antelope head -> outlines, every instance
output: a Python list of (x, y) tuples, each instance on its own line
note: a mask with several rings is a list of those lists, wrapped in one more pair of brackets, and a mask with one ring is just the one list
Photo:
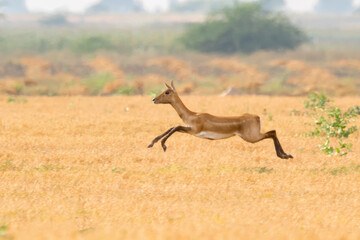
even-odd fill
[(165, 91), (164, 91), (159, 95), (152, 100), (155, 104), (170, 104), (174, 102), (175, 102), (177, 95), (176, 90), (174, 86), (173, 81), (171, 83), (171, 88), (166, 82), (165, 84), (167, 88)]

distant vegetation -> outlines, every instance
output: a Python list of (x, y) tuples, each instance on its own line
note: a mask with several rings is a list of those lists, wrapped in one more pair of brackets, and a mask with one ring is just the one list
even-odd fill
[(285, 15), (279, 13), (275, 13), (267, 11), (258, 3), (244, 3), (240, 4), (235, 4), (231, 7), (226, 7), (210, 14), (206, 22), (193, 25), (189, 27), (182, 37), (182, 41), (187, 48), (203, 52), (216, 52), (231, 53), (238, 52), (251, 53), (260, 50), (294, 49), (306, 41), (307, 37), (303, 31), (297, 27), (293, 25)]
[(37, 28), (31, 27), (24, 29), (3, 29), (0, 33), (0, 52), (2, 55), (7, 54), (15, 55), (20, 54), (41, 54), (49, 52), (72, 52), (78, 54), (92, 54), (98, 51), (104, 51), (115, 52), (121, 54), (132, 54), (138, 52), (151, 52), (172, 54), (180, 51), (181, 45), (175, 39), (181, 34), (181, 29), (177, 27), (168, 27), (158, 28), (152, 27), (120, 30), (108, 29), (102, 30), (98, 28), (81, 28), (63, 27), (65, 20), (60, 17), (51, 17), (43, 20), (43, 25), (49, 25), (58, 26), (55, 28)]
[(119, 12), (123, 13), (134, 12), (143, 11), (143, 7), (142, 6), (138, 1), (130, 0), (101, 0), (100, 2), (96, 3), (92, 6), (87, 9), (87, 12), (91, 13), (108, 12)]
[(61, 14), (54, 14), (56, 15), (51, 15), (44, 18), (40, 21), (40, 23), (45, 25), (52, 26), (58, 26), (65, 25), (69, 24), (69, 23), (65, 15)]
[(196, 0), (191, 0), (187, 1), (180, 1), (182, 2), (176, 1), (171, 1), (170, 4), (170, 11), (175, 12), (209, 12), (218, 9), (227, 5), (231, 5), (234, 1), (230, 0), (216, 1)]
[[(272, 51), (284, 48), (282, 39), (277, 38), (283, 33), (292, 39), (301, 36), (305, 38), (304, 34), (292, 26), (289, 21), (280, 14), (266, 12), (264, 5), (251, 4), (247, 5), (237, 5), (234, 9), (226, 8), (211, 16), (205, 25), (212, 27), (221, 22), (215, 32), (209, 27), (209, 32), (201, 32), (187, 39), (191, 44), (198, 44), (201, 39), (205, 44), (192, 48), (185, 49), (184, 42), (180, 40), (185, 31), (183, 23), (161, 23), (137, 27), (118, 28), (113, 26), (102, 27), (77, 24), (61, 25), (62, 18), (47, 18), (45, 23), (54, 26), (30, 25), (23, 27), (12, 25), (2, 25), (0, 33), (0, 94), (17, 95), (79, 95), (156, 94), (162, 89), (164, 82), (176, 80), (180, 94), (218, 94), (223, 93), (242, 94), (295, 95), (305, 95), (313, 91), (323, 91), (331, 96), (358, 95), (360, 87), (360, 58), (358, 54), (360, 33), (352, 28), (339, 28), (343, 23), (350, 27), (356, 17), (339, 19), (334, 17), (316, 18), (318, 28), (312, 28), (312, 18), (300, 19), (308, 22), (307, 31), (313, 40), (298, 49), (289, 51)], [(214, 55), (213, 50), (202, 53), (209, 43), (218, 43), (227, 50)], [(269, 4), (274, 8), (281, 8), (281, 1), (264, 1)], [(326, 27), (329, 20), (340, 23), (336, 26)], [(204, 37), (214, 36), (219, 38), (206, 42)], [(240, 36), (240, 42), (230, 41)], [(225, 16), (232, 21), (222, 22)], [(248, 8), (252, 11), (242, 12), (244, 7)], [(257, 24), (249, 26), (249, 19)], [(269, 31), (273, 23), (277, 26)], [(251, 29), (265, 31), (256, 32)]]

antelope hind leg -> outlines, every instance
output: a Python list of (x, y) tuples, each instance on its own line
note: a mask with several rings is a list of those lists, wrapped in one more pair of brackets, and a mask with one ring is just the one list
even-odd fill
[(276, 132), (277, 131), (273, 130), (266, 133), (265, 134), (265, 138), (272, 138), (274, 142), (275, 149), (278, 157), (283, 159), (287, 159), (292, 158), (294, 157), (290, 154), (286, 154), (283, 149), (277, 137)]
[(237, 134), (241, 137), (246, 141), (251, 143), (255, 143), (260, 141), (264, 139), (271, 138), (273, 139), (274, 144), (277, 156), (280, 158), (285, 159), (293, 158), (293, 156), (289, 154), (286, 154), (282, 148), (280, 143), (277, 137), (275, 129), (271, 131), (267, 132), (264, 134), (259, 131), (245, 131), (241, 133)]

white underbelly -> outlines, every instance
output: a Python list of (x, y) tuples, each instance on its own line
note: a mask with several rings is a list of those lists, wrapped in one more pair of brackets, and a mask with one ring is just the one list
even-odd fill
[(234, 136), (234, 134), (232, 133), (222, 133), (206, 131), (203, 131), (197, 134), (195, 134), (195, 136), (203, 138), (215, 140), (218, 139), (223, 139), (228, 138)]

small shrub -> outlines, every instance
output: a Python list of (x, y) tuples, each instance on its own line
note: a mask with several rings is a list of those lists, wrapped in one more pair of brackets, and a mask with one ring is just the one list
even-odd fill
[(311, 93), (308, 100), (304, 102), (304, 107), (310, 110), (306, 113), (313, 118), (314, 122), (311, 126), (315, 127), (309, 133), (310, 136), (316, 136), (323, 139), (324, 143), (320, 145), (320, 149), (328, 155), (337, 154), (341, 156), (345, 155), (352, 150), (352, 144), (345, 141), (350, 135), (357, 131), (357, 126), (349, 126), (350, 123), (354, 121), (359, 114), (358, 112), (359, 106), (351, 106), (346, 112), (342, 112), (338, 106), (331, 104), (331, 101), (324, 94), (316, 93)]

